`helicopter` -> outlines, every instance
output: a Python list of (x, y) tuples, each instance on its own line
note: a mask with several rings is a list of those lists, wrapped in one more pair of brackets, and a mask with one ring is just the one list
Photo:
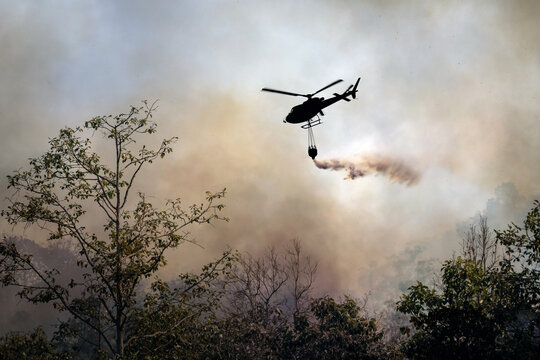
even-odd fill
[(285, 95), (306, 97), (308, 99), (301, 104), (294, 106), (282, 122), (295, 124), (306, 123), (300, 127), (308, 130), (308, 155), (314, 160), (317, 155), (317, 150), (313, 134), (312, 127), (322, 124), (320, 116), (324, 116), (323, 109), (335, 103), (340, 100), (350, 101), (349, 96), (356, 99), (357, 87), (361, 78), (359, 77), (354, 85), (350, 85), (344, 93), (340, 94), (334, 92), (333, 97), (326, 99), (322, 97), (315, 97), (313, 96), (343, 81), (342, 79), (337, 80), (329, 84), (315, 92), (310, 94), (301, 94), (267, 88), (262, 88), (262, 91), (271, 92)]

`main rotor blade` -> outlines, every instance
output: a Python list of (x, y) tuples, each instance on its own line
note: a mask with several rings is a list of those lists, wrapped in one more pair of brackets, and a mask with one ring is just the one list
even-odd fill
[(343, 81), (344, 80), (341, 79), (337, 80), (330, 84), (322, 88), (316, 92), (310, 95), (311, 96), (312, 96), (326, 89), (339, 83)]
[(262, 91), (264, 91), (276, 93), (288, 95), (295, 96), (299, 96), (308, 97), (308, 95), (301, 94), (289, 92), (278, 90), (267, 88), (263, 88)]

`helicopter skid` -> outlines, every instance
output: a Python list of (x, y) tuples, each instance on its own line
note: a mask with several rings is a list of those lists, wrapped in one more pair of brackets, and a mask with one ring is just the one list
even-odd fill
[(301, 126), (302, 129), (308, 129), (318, 125), (322, 124), (322, 121), (319, 119), (315, 119), (317, 120), (309, 120), (308, 123)]

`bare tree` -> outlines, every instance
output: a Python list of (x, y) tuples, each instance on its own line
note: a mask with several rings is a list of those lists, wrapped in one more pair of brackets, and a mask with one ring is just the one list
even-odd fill
[(300, 242), (294, 239), (284, 253), (280, 253), (273, 247), (269, 248), (261, 257), (256, 258), (249, 254), (245, 254), (240, 257), (239, 263), (230, 280), (230, 287), (229, 296), (226, 300), (226, 307), (229, 313), (257, 315), (268, 319), (277, 308), (281, 312), (286, 311), (288, 317), (306, 310), (310, 300), (310, 294), (317, 270), (317, 264), (308, 256), (303, 256)]
[(462, 250), (462, 256), (466, 259), (472, 260), (480, 264), (485, 272), (496, 264), (498, 259), (497, 247), (497, 243), (493, 235), (493, 231), (489, 227), (485, 216), (480, 215), (477, 225), (472, 222), (462, 236), (461, 244)]
[(294, 239), (291, 243), (286, 255), (286, 262), (288, 265), (288, 270), (291, 278), (289, 287), (292, 295), (293, 295), (293, 305), (294, 313), (297, 314), (304, 312), (307, 308), (309, 303), (310, 294), (317, 270), (318, 264), (312, 260), (309, 256), (302, 257), (301, 252), (301, 245), (299, 239)]
[[(279, 354), (295, 335), (296, 321), (306, 319), (302, 315), (309, 314), (312, 301), (310, 294), (314, 283), (317, 266), (308, 256), (304, 256), (299, 240), (294, 240), (285, 249), (281, 250), (271, 247), (258, 257), (248, 254), (241, 255), (236, 267), (226, 280), (228, 284), (226, 294), (221, 303), (223, 312), (220, 314), (219, 335), (215, 337), (220, 358), (273, 358), (271, 354)], [(314, 316), (310, 312), (309, 317)]]

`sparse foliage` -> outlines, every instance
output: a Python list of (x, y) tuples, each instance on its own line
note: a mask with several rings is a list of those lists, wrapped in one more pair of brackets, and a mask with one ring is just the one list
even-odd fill
[[(86, 122), (83, 127), (61, 129), (58, 136), (49, 140), (50, 150), (40, 157), (31, 159), (29, 169), (17, 171), (8, 178), (9, 186), (14, 192), (10, 205), (1, 214), (12, 224), (35, 224), (46, 230), (49, 240), (70, 242), (76, 250), (82, 277), (70, 279), (68, 283), (58, 283), (58, 270), (35, 265), (31, 255), (20, 252), (15, 245), (4, 239), (0, 246), (2, 284), (20, 286), (20, 297), (32, 302), (49, 302), (60, 311), (65, 311), (97, 333), (101, 343), (112, 353), (122, 355), (130, 334), (125, 331), (135, 312), (138, 286), (166, 264), (165, 252), (191, 240), (188, 230), (190, 225), (208, 223), (223, 218), (218, 214), (224, 207), (219, 202), (226, 192), (207, 193), (205, 203), (191, 205), (187, 210), (182, 207), (180, 199), (169, 200), (163, 210), (155, 208), (141, 192), (135, 202), (131, 200), (135, 181), (142, 168), (172, 151), (171, 145), (177, 138), (164, 139), (156, 149), (150, 149), (145, 145), (137, 146), (137, 140), (156, 131), (157, 124), (151, 120), (156, 105), (144, 103), (143, 107), (132, 107), (128, 113), (115, 116), (100, 116)], [(112, 153), (96, 152), (90, 138), (83, 135), (88, 131), (101, 134), (112, 149)], [(102, 230), (90, 229), (85, 223), (89, 216), (96, 219), (98, 212), (103, 220)], [(35, 281), (23, 281), (25, 273), (33, 275)]]

